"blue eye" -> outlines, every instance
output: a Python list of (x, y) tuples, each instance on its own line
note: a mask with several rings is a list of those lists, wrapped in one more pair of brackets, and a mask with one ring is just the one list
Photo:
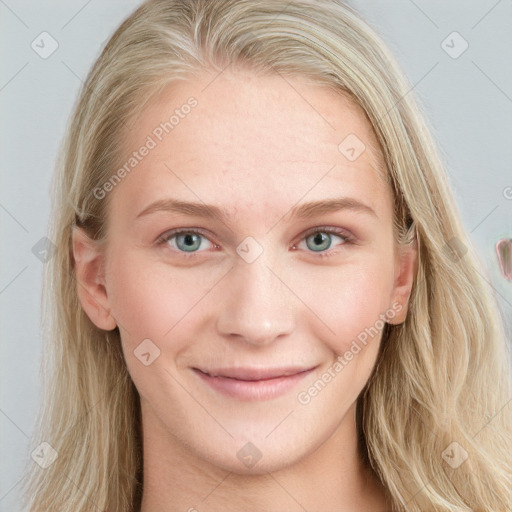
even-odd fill
[[(206, 249), (219, 247), (214, 244), (201, 232), (195, 229), (176, 229), (163, 234), (157, 241), (161, 244), (166, 244), (176, 251), (183, 253), (184, 256), (193, 256), (194, 253), (201, 252), (200, 248)], [(329, 250), (333, 244), (333, 237), (340, 240), (339, 245), (344, 245), (352, 240), (351, 235), (347, 235), (346, 232), (338, 228), (330, 227), (318, 227), (305, 234), (297, 245), (298, 248), (302, 242), (305, 241), (307, 250), (318, 254), (318, 256), (328, 256), (331, 252)], [(210, 245), (205, 248), (203, 241)], [(293, 249), (297, 248), (294, 244)]]
[(195, 230), (183, 230), (181, 231), (172, 231), (163, 235), (160, 240), (161, 243), (167, 243), (176, 250), (188, 253), (198, 252), (198, 250), (201, 246), (201, 241), (207, 240), (212, 245), (206, 237), (201, 233)]
[(315, 228), (317, 229), (304, 237), (307, 248), (314, 252), (323, 253), (330, 249), (333, 242), (333, 237), (340, 239), (342, 244), (348, 243), (349, 237), (347, 236), (343, 236), (339, 229), (325, 227), (327, 228)]

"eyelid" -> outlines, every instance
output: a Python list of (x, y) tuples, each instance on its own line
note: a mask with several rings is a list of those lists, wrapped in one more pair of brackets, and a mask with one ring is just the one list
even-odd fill
[(335, 234), (347, 240), (351, 240), (355, 238), (347, 229), (340, 228), (333, 226), (325, 225), (323, 226), (317, 226), (309, 229), (302, 234), (300, 240), (318, 232), (323, 232), (331, 234)]
[(168, 230), (162, 234), (157, 238), (156, 242), (165, 242), (174, 236), (179, 234), (188, 233), (192, 233), (199, 234), (209, 239), (209, 235), (207, 235), (205, 231), (200, 228), (192, 228), (194, 227), (189, 228), (185, 227), (186, 228), (176, 228)]

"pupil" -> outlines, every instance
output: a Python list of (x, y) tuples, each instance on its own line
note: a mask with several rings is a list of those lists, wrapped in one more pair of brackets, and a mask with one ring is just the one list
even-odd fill
[[(330, 243), (329, 239), (329, 235), (326, 234), (322, 232), (317, 232), (313, 237), (313, 245), (315, 245), (314, 250), (319, 250), (326, 249), (329, 247)], [(312, 248), (314, 247), (309, 247)]]

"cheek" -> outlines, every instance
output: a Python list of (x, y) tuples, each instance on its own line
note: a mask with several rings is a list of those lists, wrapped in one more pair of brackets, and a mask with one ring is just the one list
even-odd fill
[(306, 274), (301, 277), (301, 287), (305, 303), (316, 315), (328, 329), (321, 329), (328, 334), (321, 337), (334, 353), (340, 354), (348, 350), (352, 342), (357, 339), (370, 342), (374, 339), (380, 339), (379, 335), (383, 325), (383, 317), (390, 307), (390, 301), (393, 278), (393, 268), (391, 264), (383, 259), (371, 258), (364, 263), (327, 268), (317, 270), (315, 278)]
[(143, 339), (160, 340), (167, 333), (184, 317), (193, 304), (197, 294), (193, 287), (187, 286), (178, 278), (173, 270), (156, 271), (157, 266), (142, 255), (135, 252), (131, 254), (127, 251), (122, 258), (113, 253), (111, 260), (109, 278), (107, 282), (109, 297), (112, 312), (132, 344), (137, 344)]
[(111, 256), (107, 284), (112, 313), (118, 322), (121, 333), (122, 348), (128, 370), (141, 396), (150, 399), (158, 389), (168, 386), (169, 375), (164, 369), (171, 369), (178, 354), (185, 349), (192, 335), (194, 306), (198, 303), (204, 291), (193, 283), (186, 275), (168, 267), (153, 263), (140, 252), (120, 251)]

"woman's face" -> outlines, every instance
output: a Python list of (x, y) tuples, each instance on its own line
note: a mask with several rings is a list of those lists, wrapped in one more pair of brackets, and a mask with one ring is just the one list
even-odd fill
[[(104, 260), (104, 297), (96, 297), (119, 326), (127, 368), (140, 394), (145, 436), (156, 437), (230, 471), (259, 473), (290, 465), (316, 450), (342, 426), (353, 423), (354, 405), (376, 362), (385, 314), (391, 323), (403, 322), (412, 276), (406, 257), (395, 244), (393, 234), (393, 198), (379, 165), (376, 140), (362, 111), (343, 96), (295, 78), (226, 71), (217, 76), (207, 74), (167, 89), (135, 121), (126, 142), (125, 172), (117, 173), (122, 182), (101, 188), (111, 200)], [(97, 325), (108, 322), (90, 315)]]

